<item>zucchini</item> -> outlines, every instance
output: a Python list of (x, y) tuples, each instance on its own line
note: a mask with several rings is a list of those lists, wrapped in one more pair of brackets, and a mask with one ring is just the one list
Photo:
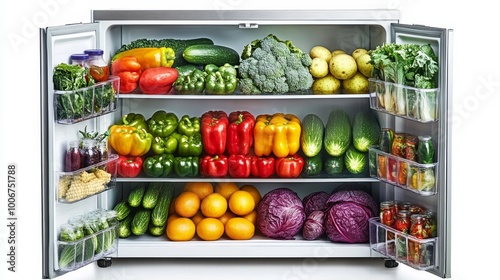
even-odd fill
[(144, 184), (140, 184), (136, 186), (135, 186), (129, 194), (128, 198), (128, 202), (131, 207), (137, 207), (141, 205), (143, 196), (145, 191), (146, 187)]
[(358, 150), (353, 146), (355, 145), (351, 145), (348, 149), (345, 154), (345, 164), (346, 168), (350, 173), (355, 174), (359, 174), (365, 172), (366, 169), (367, 171), (368, 161), (368, 153), (366, 152), (362, 152)]
[(300, 140), (301, 148), (305, 156), (309, 157), (313, 157), (317, 155), (321, 151), (323, 143), (324, 131), (324, 124), (320, 117), (315, 114), (307, 114), (303, 119), (301, 123), (302, 128)]
[(235, 50), (229, 47), (218, 45), (191, 45), (185, 49), (183, 53), (183, 57), (187, 62), (200, 65), (213, 64), (220, 66), (226, 64), (235, 65), (239, 65), (240, 58), (239, 53)]
[(170, 205), (173, 199), (174, 189), (173, 185), (169, 184), (163, 186), (159, 199), (151, 214), (151, 223), (155, 226), (159, 227), (165, 224), (167, 220), (169, 211)]
[(378, 143), (381, 131), (379, 123), (374, 114), (370, 111), (361, 111), (356, 114), (354, 119), (352, 128), (353, 144), (357, 150), (363, 152), (367, 152), (369, 147)]
[(147, 209), (139, 209), (135, 214), (133, 220), (132, 218), (131, 227), (131, 232), (135, 235), (141, 235), (145, 234), (148, 228), (149, 222), (150, 220), (151, 210)]
[(116, 211), (116, 217), (118, 221), (120, 221), (124, 219), (128, 216), (132, 209), (132, 208), (128, 203), (128, 201), (124, 200), (115, 205), (116, 206), (112, 209), (115, 211)]
[(131, 214), (132, 215), (128, 215), (125, 219), (120, 222), (118, 230), (118, 234), (119, 238), (126, 238), (130, 236), (131, 234), (131, 223), (135, 215)]
[(319, 153), (318, 154), (312, 157), (306, 157), (308, 156), (303, 157), (304, 161), (304, 166), (302, 171), (302, 175), (305, 177), (311, 177), (320, 175), (321, 172), (323, 168), (323, 162), (322, 155), (323, 154)]
[(323, 144), (327, 153), (332, 156), (339, 156), (345, 153), (351, 144), (352, 140), (352, 131), (351, 122), (348, 114), (344, 110), (340, 109), (335, 109), (330, 112), (329, 117), (327, 123), (325, 127), (324, 138)]
[(146, 189), (146, 190), (142, 199), (142, 204), (143, 208), (148, 209), (150, 209), (154, 208), (157, 203), (161, 191), (162, 185), (162, 184), (158, 182), (153, 182), (151, 183), (150, 183)]

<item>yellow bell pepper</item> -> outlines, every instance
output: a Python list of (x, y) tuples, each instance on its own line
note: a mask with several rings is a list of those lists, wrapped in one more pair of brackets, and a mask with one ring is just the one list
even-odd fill
[(277, 157), (285, 157), (296, 154), (300, 147), (301, 122), (295, 115), (291, 114), (276, 113), (272, 115), (268, 114), (257, 115), (256, 122), (254, 128), (254, 153), (258, 156), (268, 156), (272, 153)]
[(138, 61), (141, 66), (142, 71), (149, 68), (164, 67), (170, 67), (173, 65), (175, 58), (175, 51), (171, 48), (163, 47), (158, 48), (137, 48), (124, 51), (114, 55), (112, 59), (112, 62), (119, 58), (129, 56), (135, 57)]
[(153, 138), (153, 136), (144, 129), (137, 129), (136, 127), (125, 125), (112, 125), (109, 129), (108, 141), (110, 145), (118, 154), (126, 156), (141, 156), (147, 153), (151, 147)]

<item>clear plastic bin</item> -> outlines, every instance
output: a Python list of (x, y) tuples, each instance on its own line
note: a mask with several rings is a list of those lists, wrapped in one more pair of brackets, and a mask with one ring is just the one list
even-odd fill
[(436, 258), (438, 237), (423, 239), (418, 239), (410, 235), (406, 234), (380, 223), (380, 217), (369, 218), (370, 246), (372, 250), (399, 262), (420, 270), (427, 270), (437, 267)]
[(115, 220), (114, 222), (110, 222), (110, 226), (91, 235), (86, 236), (78, 241), (70, 242), (58, 241), (58, 251), (57, 270), (64, 271), (72, 271), (111, 254), (116, 253), (118, 246), (118, 230), (119, 222)]
[(71, 172), (59, 172), (55, 183), (58, 189), (57, 196), (58, 201), (64, 203), (72, 203), (107, 190), (112, 188), (116, 185), (117, 165), (118, 155), (114, 154), (110, 154), (108, 159), (97, 164)]
[(117, 107), (117, 102), (119, 94), (119, 89), (120, 81), (119, 77), (111, 76), (109, 80), (104, 82), (98, 83), (92, 86), (72, 91), (55, 91), (54, 101), (55, 115), (56, 122), (62, 124), (71, 124), (102, 115), (115, 111)]
[(378, 150), (378, 146), (369, 147), (369, 170), (370, 176), (404, 189), (426, 196), (435, 195), (437, 192), (437, 179), (436, 174), (437, 163), (427, 164), (421, 164)]
[(370, 107), (375, 110), (376, 110), (421, 122), (433, 122), (438, 120), (438, 98), (439, 88), (429, 89), (424, 89), (416, 88), (370, 78), (369, 83)]

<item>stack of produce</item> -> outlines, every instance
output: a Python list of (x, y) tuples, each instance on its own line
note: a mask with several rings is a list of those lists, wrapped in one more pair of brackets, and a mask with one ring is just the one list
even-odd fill
[(120, 238), (127, 238), (132, 234), (137, 236), (145, 234), (147, 232), (153, 236), (160, 236), (165, 233), (166, 224), (169, 212), (169, 208), (173, 198), (174, 186), (168, 183), (153, 182), (148, 184), (141, 183), (135, 186), (126, 198), (114, 206), (114, 211), (116, 211), (116, 216), (120, 223), (118, 232)]
[(371, 77), (373, 66), (370, 62), (370, 56), (368, 50), (361, 48), (355, 49), (351, 55), (342, 50), (338, 49), (331, 51), (326, 47), (317, 45), (312, 48), (309, 53), (312, 59), (312, 63), (309, 67), (309, 71), (314, 78), (314, 82), (312, 86), (313, 93), (318, 94), (351, 93), (368, 93), (368, 78)]
[(116, 229), (118, 222), (116, 218), (116, 212), (112, 210), (97, 210), (83, 215), (74, 217), (68, 220), (66, 224), (61, 225), (59, 239), (59, 248), (60, 248), (58, 265), (60, 270), (73, 270), (83, 265), (113, 252), (117, 249)]
[(170, 241), (187, 241), (192, 239), (196, 236), (202, 240), (209, 241), (217, 240), (225, 235), (227, 238), (235, 240), (247, 240), (253, 237), (255, 233), (255, 223), (257, 214), (255, 208), (258, 204), (261, 198), (259, 191), (252, 185), (244, 185), (240, 187), (232, 182), (219, 182), (214, 185), (209, 182), (188, 182), (184, 186), (182, 191), (174, 200), (171, 210), (170, 216), (167, 222), (166, 234)]

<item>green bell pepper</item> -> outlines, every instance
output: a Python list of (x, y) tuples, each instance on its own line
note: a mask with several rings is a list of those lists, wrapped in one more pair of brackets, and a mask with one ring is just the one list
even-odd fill
[(200, 132), (200, 118), (198, 117), (190, 117), (187, 115), (185, 115), (180, 118), (178, 126), (178, 133), (182, 135), (192, 136), (195, 132)]
[(200, 94), (204, 92), (205, 86), (205, 80), (207, 73), (199, 69), (195, 69), (190, 73), (186, 75), (179, 75), (173, 85), (176, 92), (180, 94)]
[(199, 169), (199, 158), (194, 156), (188, 156), (186, 157), (175, 157), (173, 163), (173, 168), (175, 173), (180, 177), (194, 177), (198, 175)]
[(143, 163), (143, 170), (147, 176), (154, 177), (166, 177), (172, 173), (174, 160), (174, 156), (171, 154), (159, 154), (154, 156), (146, 158)]
[(171, 112), (167, 112), (163, 110), (159, 110), (154, 113), (147, 121), (149, 132), (155, 137), (166, 137), (170, 135), (177, 130), (178, 124), (178, 118), (175, 114)]
[(178, 146), (178, 154), (181, 156), (198, 156), (202, 153), (203, 149), (202, 142), (202, 137), (200, 132), (197, 132), (190, 136), (185, 135), (181, 135), (180, 138)]
[(147, 122), (143, 114), (137, 113), (128, 113), (130, 114), (123, 115), (121, 119), (119, 120), (117, 124), (122, 125), (126, 125), (135, 127), (138, 129), (143, 129), (148, 130), (148, 127)]
[(209, 70), (212, 72), (208, 72), (205, 82), (205, 92), (208, 94), (219, 94), (217, 95), (232, 94), (236, 90), (238, 82), (237, 72), (235, 67), (226, 63), (215, 71), (214, 70), (215, 68)]
[(174, 133), (164, 138), (160, 137), (156, 137), (153, 139), (152, 148), (154, 154), (161, 154), (165, 153), (172, 154), (176, 152), (178, 147), (178, 143), (179, 137), (173, 135), (177, 133)]

